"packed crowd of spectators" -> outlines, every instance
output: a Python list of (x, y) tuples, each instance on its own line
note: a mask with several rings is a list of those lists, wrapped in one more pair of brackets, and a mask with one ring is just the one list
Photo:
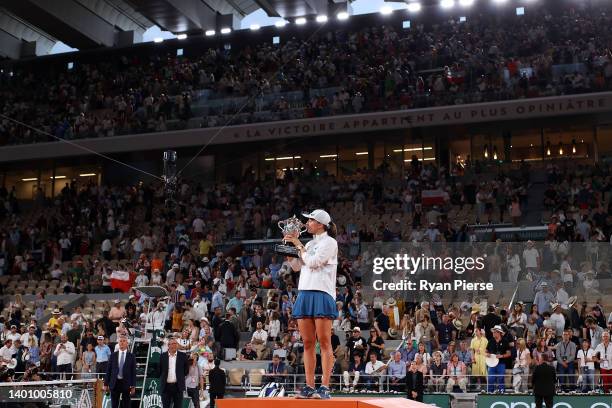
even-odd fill
[[(354, 284), (339, 283), (337, 294), (338, 316), (333, 323), (332, 343), (336, 360), (334, 371), (337, 389), (346, 391), (403, 392), (406, 373), (415, 370), (423, 374), (429, 392), (462, 392), (485, 388), (490, 392), (527, 392), (529, 375), (537, 360), (556, 366), (561, 390), (597, 391), (601, 386), (607, 392), (612, 391), (610, 344), (612, 318), (600, 300), (578, 300), (567, 295), (573, 291), (573, 285), (558, 281), (551, 290), (548, 279), (539, 282), (537, 292), (530, 307), (519, 301), (509, 308), (482, 304), (481, 300), (469, 298), (456, 305), (445, 305), (437, 294), (422, 302), (376, 293), (371, 297), (358, 279)], [(230, 258), (211, 248), (208, 256), (201, 256), (198, 269), (182, 268), (179, 264), (165, 263), (154, 257), (149, 264), (147, 255), (137, 257), (143, 267), (136, 278), (136, 285), (159, 284), (169, 289), (168, 298), (152, 299), (135, 290), (127, 302), (116, 300), (96, 320), (77, 307), (69, 313), (56, 309), (47, 323), (39, 323), (35, 316), (28, 318), (22, 312), (26, 306), (19, 295), (9, 305), (10, 319), (0, 321), (3, 346), (0, 350), (0, 359), (7, 363), (15, 358), (17, 372), (32, 371), (55, 374), (57, 378), (71, 378), (75, 372), (83, 378), (91, 378), (104, 370), (116, 338), (127, 331), (174, 333), (179, 339), (179, 349), (197, 359), (202, 375), (202, 383), (215, 358), (270, 361), (264, 376), (270, 381), (293, 384), (293, 374), (300, 381), (303, 346), (296, 322), (291, 313), (296, 296), (296, 276), (285, 261), (268, 254)], [(266, 265), (278, 273), (259, 281), (256, 265)], [(488, 370), (485, 360), (487, 353), (500, 356), (497, 371)], [(522, 254), (521, 263), (528, 269), (531, 247), (528, 243)], [(398, 343), (399, 338), (407, 340), (391, 351), (385, 342)], [(249, 339), (240, 343), (241, 334), (247, 332)], [(158, 261), (163, 271), (160, 278)]]
[[(207, 187), (186, 181), (179, 185), (177, 207), (171, 209), (165, 206), (164, 187), (155, 184), (126, 187), (67, 184), (55, 199), (39, 197), (28, 210), (21, 210), (12, 190), (0, 188), (2, 231), (0, 242), (0, 269), (3, 274), (18, 275), (22, 281), (50, 279), (61, 281), (60, 293), (110, 292), (110, 275), (114, 269), (136, 274), (146, 263), (152, 273), (151, 263), (157, 265), (161, 275), (155, 278), (158, 284), (167, 266), (176, 263), (191, 274), (200, 266), (202, 257), (212, 258), (211, 248), (234, 240), (280, 238), (277, 222), (309, 209), (321, 207), (331, 209), (342, 203), (349, 203), (351, 211), (332, 213), (338, 224), (338, 242), (342, 256), (358, 265), (362, 243), (411, 241), (444, 242), (472, 242), (481, 239), (474, 229), (451, 218), (454, 209), (463, 208), (476, 214), (476, 219), (485, 224), (494, 218), (500, 222), (512, 220), (517, 225), (528, 208), (529, 166), (510, 173), (501, 172), (493, 179), (484, 183), (477, 163), (470, 164), (459, 173), (415, 160), (407, 168), (403, 178), (398, 174), (393, 174), (383, 165), (373, 170), (363, 170), (345, 179), (315, 174), (307, 162), (302, 171), (284, 174), (283, 179), (255, 181), (246, 174), (242, 182)], [(554, 262), (561, 264), (568, 252), (569, 242), (601, 243), (609, 241), (612, 231), (610, 196), (610, 167), (606, 165), (588, 166), (549, 167), (549, 183), (544, 204), (548, 206), (552, 196), (555, 203), (548, 214), (548, 233), (543, 252), (543, 265), (550, 270)], [(261, 248), (256, 255), (267, 257), (267, 262), (256, 266), (257, 280), (277, 279), (278, 269), (269, 268), (270, 248)], [(526, 274), (518, 265), (509, 273), (493, 273), (496, 281), (515, 281)], [(441, 192), (438, 205), (422, 204), (422, 190)], [(351, 273), (362, 274), (358, 267), (341, 272), (352, 282)], [(389, 212), (400, 213), (401, 219), (378, 218)], [(243, 254), (234, 250), (229, 256), (255, 256), (255, 251)], [(354, 223), (356, 218), (366, 220), (363, 224)]]
[[(165, 207), (165, 189), (159, 184), (143, 184), (127, 187), (67, 183), (59, 195), (52, 199), (39, 195), (28, 210), (21, 210), (13, 189), (0, 188), (2, 231), (0, 246), (1, 271), (5, 274), (15, 274), (26, 280), (56, 279), (69, 284), (59, 290), (84, 293), (107, 291), (109, 282), (99, 272), (111, 266), (136, 274), (141, 265), (136, 262), (142, 254), (147, 254), (149, 263), (155, 258), (170, 256), (183, 268), (196, 269), (199, 257), (207, 255), (211, 246), (239, 239), (259, 239), (280, 238), (277, 222), (310, 208), (332, 208), (340, 203), (351, 203), (352, 213), (334, 215), (339, 227), (338, 241), (345, 258), (356, 258), (361, 242), (416, 240), (463, 242), (477, 239), (474, 230), (449, 218), (450, 209), (464, 207), (477, 213), (476, 221), (490, 222), (494, 214), (501, 222), (520, 217), (519, 212), (525, 211), (528, 185), (528, 166), (517, 175), (500, 172), (489, 182), (480, 182), (478, 178), (482, 171), (477, 163), (471, 163), (459, 173), (414, 159), (407, 167), (404, 176), (392, 172), (384, 163), (374, 170), (361, 170), (346, 178), (316, 173), (311, 163), (304, 163), (304, 170), (284, 173), (281, 179), (276, 179), (273, 171), (266, 180), (254, 181), (248, 171), (241, 182), (210, 186), (184, 181), (178, 187), (176, 208)], [(441, 201), (436, 205), (423, 205), (422, 190), (440, 191)], [(402, 220), (382, 221), (380, 216), (394, 211), (402, 213)], [(96, 274), (83, 273), (94, 266), (99, 267)], [(360, 225), (354, 225), (354, 219), (368, 220)]]
[[(463, 169), (463, 176), (415, 160), (393, 194), (382, 181), (393, 181), (384, 165), (377, 170), (360, 172), (356, 179), (345, 180), (299, 172), (271, 182), (255, 182), (246, 176), (242, 183), (207, 187), (180, 182), (176, 209), (164, 207), (164, 188), (152, 184), (126, 188), (69, 184), (54, 200), (39, 200), (28, 211), (7, 204), (3, 209), (4, 231), (1, 245), (5, 272), (15, 279), (60, 280), (63, 293), (114, 292), (113, 272), (129, 272), (130, 286), (159, 285), (168, 291), (167, 298), (152, 300), (133, 290), (129, 301), (93, 310), (52, 310), (52, 319), (44, 323), (47, 305), (46, 291), (39, 292), (35, 302), (26, 304), (19, 295), (8, 303), (9, 316), (1, 321), (4, 344), (0, 358), (17, 360), (20, 371), (39, 363), (42, 372), (77, 372), (86, 377), (100, 371), (117, 334), (126, 330), (124, 320), (141, 332), (160, 329), (180, 335), (181, 350), (195, 354), (204, 372), (215, 357), (231, 360), (234, 349), (239, 360), (272, 360), (265, 378), (277, 379), (286, 374), (302, 375), (300, 334), (291, 315), (299, 275), (269, 249), (224, 252), (217, 247), (237, 232), (253, 231), (252, 237), (274, 236), (276, 222), (308, 208), (328, 207), (340, 200), (354, 203), (354, 212), (371, 217), (393, 203), (412, 216), (412, 226), (375, 225), (363, 227), (354, 237), (342, 231), (338, 237), (341, 253), (338, 274), (338, 317), (334, 322), (335, 376), (344, 389), (398, 390), (407, 369), (422, 371), (430, 391), (462, 390), (487, 384), (490, 391), (512, 387), (524, 392), (533, 363), (540, 354), (557, 367), (564, 389), (575, 389), (580, 374), (582, 390), (594, 390), (603, 381), (610, 392), (610, 380), (601, 361), (592, 358), (606, 341), (605, 330), (612, 328), (612, 317), (601, 299), (607, 299), (594, 282), (611, 278), (608, 252), (602, 251), (594, 256), (568, 256), (567, 246), (589, 239), (607, 243), (610, 237), (609, 168), (605, 166), (549, 168), (549, 183), (558, 190), (560, 185), (579, 186), (560, 199), (553, 213), (564, 218), (550, 223), (550, 237), (541, 248), (527, 242), (506, 253), (492, 249), (487, 261), (486, 279), (513, 282), (532, 279), (536, 293), (529, 308), (520, 302), (509, 309), (492, 301), (486, 307), (475, 298), (462, 300), (461, 304), (444, 303), (438, 294), (422, 300), (374, 293), (361, 282), (366, 267), (360, 247), (361, 242), (411, 240), (426, 246), (429, 242), (471, 242), (479, 240), (472, 230), (455, 225), (444, 216), (447, 206), (467, 206), (483, 215), (512, 208), (512, 201), (520, 204), (529, 169), (523, 169), (518, 176), (502, 175), (489, 183), (460, 183), (478, 164)], [(419, 190), (432, 187), (449, 188), (444, 202), (434, 207), (422, 206)], [(507, 372), (488, 373), (482, 361), (488, 345), (497, 347)], [(384, 343), (408, 338), (395, 355)], [(495, 207), (498, 193), (508, 197), (506, 205)], [(0, 192), (8, 204), (12, 192)], [(246, 331), (249, 342), (239, 341)], [(361, 205), (355, 195), (364, 195)], [(578, 352), (584, 346), (585, 360)], [(577, 346), (567, 346), (567, 338)]]
[[(213, 108), (201, 121), (202, 126), (222, 126), (231, 118), (240, 123), (262, 120), (255, 113), (264, 110), (273, 112), (276, 119), (459, 104), (607, 90), (612, 84), (612, 59), (609, 33), (601, 28), (610, 25), (610, 11), (593, 6), (567, 9), (562, 6), (557, 10), (530, 9), (526, 15), (500, 19), (487, 14), (469, 16), (466, 22), (449, 20), (426, 26), (418, 23), (410, 29), (401, 30), (388, 25), (363, 28), (354, 32), (340, 29), (323, 32), (304, 42), (289, 38), (281, 46), (265, 43), (234, 49), (208, 49), (196, 56), (112, 56), (95, 63), (77, 63), (70, 71), (54, 68), (40, 72), (20, 67), (0, 74), (0, 113), (61, 138), (69, 139), (164, 131), (169, 120), (177, 119), (183, 123), (192, 117), (193, 98), (203, 89), (211, 90), (213, 98), (249, 96), (247, 103), (224, 103), (222, 108)], [(3, 144), (28, 143), (54, 139), (2, 118), (0, 122), (0, 139)], [(303, 91), (302, 101), (287, 100), (281, 92)], [(333, 96), (315, 90), (336, 87)], [(266, 95), (275, 95), (270, 103)]]

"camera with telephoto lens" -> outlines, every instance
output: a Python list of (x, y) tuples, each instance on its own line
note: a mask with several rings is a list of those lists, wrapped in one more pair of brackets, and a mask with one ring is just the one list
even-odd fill
[(24, 374), (21, 380), (22, 381), (34, 381), (38, 380), (39, 368), (35, 366), (31, 366), (25, 370)]

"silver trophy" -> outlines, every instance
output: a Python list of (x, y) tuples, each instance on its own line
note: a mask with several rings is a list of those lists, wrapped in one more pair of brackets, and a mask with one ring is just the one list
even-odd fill
[[(288, 219), (284, 220), (278, 222), (278, 227), (282, 230), (283, 236), (297, 234), (298, 237), (303, 233), (307, 231), (306, 225), (303, 223), (294, 215), (294, 216)], [(285, 240), (283, 240), (283, 244), (276, 244), (274, 249), (276, 253), (284, 256), (295, 257), (299, 257), (298, 251), (296, 247), (292, 245), (287, 245)]]

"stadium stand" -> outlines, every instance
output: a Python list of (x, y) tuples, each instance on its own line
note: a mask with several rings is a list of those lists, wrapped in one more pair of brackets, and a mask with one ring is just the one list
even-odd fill
[[(65, 140), (163, 131), (181, 128), (194, 128), (375, 111), (461, 104), (604, 91), (611, 90), (612, 68), (608, 34), (598, 28), (609, 25), (611, 13), (606, 4), (581, 9), (564, 4), (557, 9), (541, 8), (519, 18), (502, 19), (491, 26), (492, 16), (483, 12), (462, 23), (451, 20), (403, 31), (387, 26), (364, 28), (356, 32), (339, 29), (321, 33), (304, 41), (292, 39), (281, 46), (265, 43), (251, 45), (234, 50), (205, 49), (190, 58), (167, 55), (136, 56), (121, 52), (101, 62), (77, 64), (68, 72), (63, 65), (33, 69), (26, 64), (1, 74), (0, 112)], [(0, 136), (2, 144), (19, 144), (57, 140), (4, 120), (0, 122)]]
[[(302, 343), (292, 311), (300, 276), (272, 249), (281, 237), (277, 222), (316, 208), (326, 208), (339, 228), (338, 315), (333, 324), (335, 392), (399, 393), (406, 366), (413, 360), (425, 376), (428, 390), (435, 393), (493, 392), (482, 353), (498, 324), (512, 350), (503, 379), (506, 392), (527, 393), (536, 358), (542, 356), (559, 371), (559, 391), (612, 392), (612, 374), (597, 362), (584, 359), (607, 347), (612, 326), (612, 201), (612, 178), (610, 161), (596, 160), (587, 159), (493, 164), (471, 159), (445, 166), (413, 156), (398, 173), (388, 161), (333, 176), (304, 159), (294, 167), (256, 177), (251, 173), (217, 184), (186, 178), (179, 180), (175, 207), (166, 205), (167, 186), (156, 182), (131, 185), (72, 181), (50, 197), (39, 189), (30, 201), (18, 200), (14, 186), (0, 186), (0, 333), (0, 361), (16, 360), (15, 377), (52, 379), (93, 378), (101, 374), (104, 343), (113, 348), (118, 334), (130, 332), (138, 361), (139, 393), (155, 372), (155, 354), (164, 349), (167, 336), (179, 336), (181, 351), (193, 354), (205, 375), (215, 357), (224, 360), (229, 386), (246, 391), (274, 380), (293, 391), (303, 386)], [(44, 71), (23, 65), (0, 75), (0, 113), (67, 140), (288, 119), (609, 91), (612, 83), (611, 39), (609, 5), (580, 8), (538, 9), (519, 20), (490, 21), (486, 15), (470, 17), (467, 22), (448, 21), (403, 31), (387, 26), (372, 26), (350, 31), (339, 28), (319, 34), (305, 43), (294, 38), (281, 47), (261, 43), (234, 49), (204, 49), (196, 56), (130, 55), (121, 51), (102, 62), (77, 64), (70, 72), (53, 65)], [(488, 256), (483, 274), (468, 274), (473, 281), (496, 283), (495, 290), (420, 291), (417, 295), (371, 289), (366, 282), (371, 260), (380, 244), (408, 243), (415, 252), (463, 250)], [(0, 143), (7, 145), (55, 141), (6, 119), (0, 121)], [(71, 361), (71, 372), (59, 372), (55, 348), (64, 335), (78, 349)], [(165, 289), (164, 296), (147, 296), (144, 285)], [(94, 355), (85, 351), (88, 344), (97, 345)], [(568, 339), (577, 349), (568, 356)], [(440, 270), (440, 277), (451, 277), (450, 270)], [(427, 193), (437, 191), (434, 204)]]

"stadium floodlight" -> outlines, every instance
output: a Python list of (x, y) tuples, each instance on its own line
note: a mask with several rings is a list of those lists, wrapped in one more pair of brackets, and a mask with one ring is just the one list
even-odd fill
[(289, 23), (285, 20), (280, 20), (276, 22), (275, 21), (275, 26), (278, 28), (282, 28)]
[(455, 1), (453, 0), (441, 0), (440, 3), (440, 7), (443, 9), (450, 9), (454, 7), (455, 3)]
[(187, 38), (187, 34), (186, 33), (182, 33), (177, 35), (177, 39), (182, 40), (183, 40)]
[(39, 180), (35, 177), (33, 178), (23, 178), (22, 181), (27, 182), (31, 181), (35, 181)]
[(407, 5), (407, 9), (408, 11), (413, 13), (421, 11), (422, 7), (421, 3), (419, 2), (412, 2)]
[(474, 0), (459, 0), (459, 4), (464, 7), (469, 7), (473, 5), (474, 4)]
[(495, 3), (498, 4), (502, 4), (507, 2), (507, 0), (491, 0)]
[(220, 30), (221, 34), (226, 35), (231, 33), (232, 32), (231, 28), (225, 27)]
[(319, 15), (316, 17), (316, 21), (319, 23), (324, 23), (328, 21), (328, 19), (327, 15)]
[(345, 21), (345, 20), (349, 19), (349, 13), (345, 11), (341, 12), (340, 11), (337, 15), (337, 19), (341, 21)]
[(297, 25), (305, 25), (307, 21), (306, 18), (302, 17), (295, 19), (296, 26)]
[(265, 158), (265, 161), (275, 161), (286, 160), (301, 159), (301, 156), (297, 155), (298, 156), (293, 156), (277, 157), (273, 157)]
[(209, 36), (214, 36), (216, 33), (216, 31), (214, 30), (207, 30), (205, 33), (206, 36), (211, 37)]
[(96, 173), (83, 173), (78, 175), (81, 177), (89, 177), (96, 176)]
[(250, 25), (250, 30), (252, 31), (256, 31), (260, 29), (262, 27), (258, 24), (254, 24)]
[(160, 37), (157, 37), (153, 39), (154, 43), (161, 43), (165, 40), (164, 39)]
[(381, 6), (380, 13), (383, 15), (389, 15), (393, 13), (393, 8), (389, 6), (383, 6), (382, 8)]

